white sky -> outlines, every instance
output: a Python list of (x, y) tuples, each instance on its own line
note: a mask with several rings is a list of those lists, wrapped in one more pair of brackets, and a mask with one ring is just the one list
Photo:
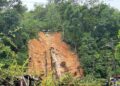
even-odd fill
[(47, 3), (47, 0), (21, 0), (24, 6), (25, 5), (26, 5), (28, 9), (29, 10), (35, 9), (34, 8), (34, 4), (43, 4), (43, 5)]
[[(47, 0), (22, 0), (23, 4), (27, 6), (29, 10), (35, 9), (34, 8), (34, 4), (46, 4), (47, 2)], [(113, 7), (119, 9), (120, 11), (120, 0), (107, 0), (107, 3)]]
[(107, 0), (107, 3), (111, 5), (111, 6), (120, 10), (120, 0)]

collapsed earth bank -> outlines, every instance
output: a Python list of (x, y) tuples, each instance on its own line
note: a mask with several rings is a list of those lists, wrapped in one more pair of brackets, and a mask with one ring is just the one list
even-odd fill
[(83, 75), (83, 69), (81, 68), (77, 54), (72, 51), (71, 50), (69, 45), (65, 43), (62, 39), (62, 36), (60, 32), (49, 33), (47, 32), (41, 32), (37, 35), (39, 35), (39, 38), (38, 39), (34, 39), (30, 40), (28, 44), (29, 52), (29, 59), (28, 70), (29, 74), (34, 74), (41, 77), (46, 76), (52, 71), (53, 71), (56, 76), (59, 77), (63, 75), (64, 73), (68, 72), (72, 74), (73, 76), (78, 77), (82, 77)]

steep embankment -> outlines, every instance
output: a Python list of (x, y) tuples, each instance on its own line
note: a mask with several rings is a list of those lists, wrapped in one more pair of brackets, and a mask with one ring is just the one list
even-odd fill
[(47, 76), (50, 71), (54, 71), (55, 75), (59, 76), (58, 77), (62, 76), (65, 72), (69, 72), (76, 77), (80, 77), (83, 76), (83, 71), (80, 65), (78, 58), (76, 54), (70, 50), (69, 46), (64, 42), (62, 40), (61, 33), (55, 32), (57, 33), (48, 33), (40, 32), (39, 35), (39, 39), (34, 39), (30, 40), (28, 44), (29, 50), (29, 70), (28, 70), (30, 74), (35, 74), (39, 76)]

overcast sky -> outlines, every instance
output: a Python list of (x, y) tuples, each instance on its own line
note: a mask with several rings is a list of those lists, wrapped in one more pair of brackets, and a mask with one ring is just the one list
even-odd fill
[[(47, 0), (22, 0), (23, 4), (27, 6), (29, 10), (32, 10), (34, 8), (34, 4), (46, 4), (47, 2)], [(116, 8), (120, 10), (120, 0), (107, 0), (107, 4), (111, 5), (111, 6)]]
[(24, 3), (23, 4), (27, 6), (28, 10), (32, 10), (34, 8), (34, 4), (46, 4), (47, 2), (47, 0), (20, 0)]

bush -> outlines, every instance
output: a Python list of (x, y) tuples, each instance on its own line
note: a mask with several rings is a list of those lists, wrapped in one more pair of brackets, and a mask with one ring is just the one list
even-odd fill
[(82, 78), (74, 78), (71, 74), (67, 73), (65, 74), (59, 79), (54, 80), (52, 74), (51, 74), (47, 77), (42, 80), (42, 82), (41, 86), (97, 86), (95, 85), (99, 86), (103, 86), (103, 85), (105, 81), (104, 79), (97, 79), (92, 76), (94, 75), (88, 75)]

